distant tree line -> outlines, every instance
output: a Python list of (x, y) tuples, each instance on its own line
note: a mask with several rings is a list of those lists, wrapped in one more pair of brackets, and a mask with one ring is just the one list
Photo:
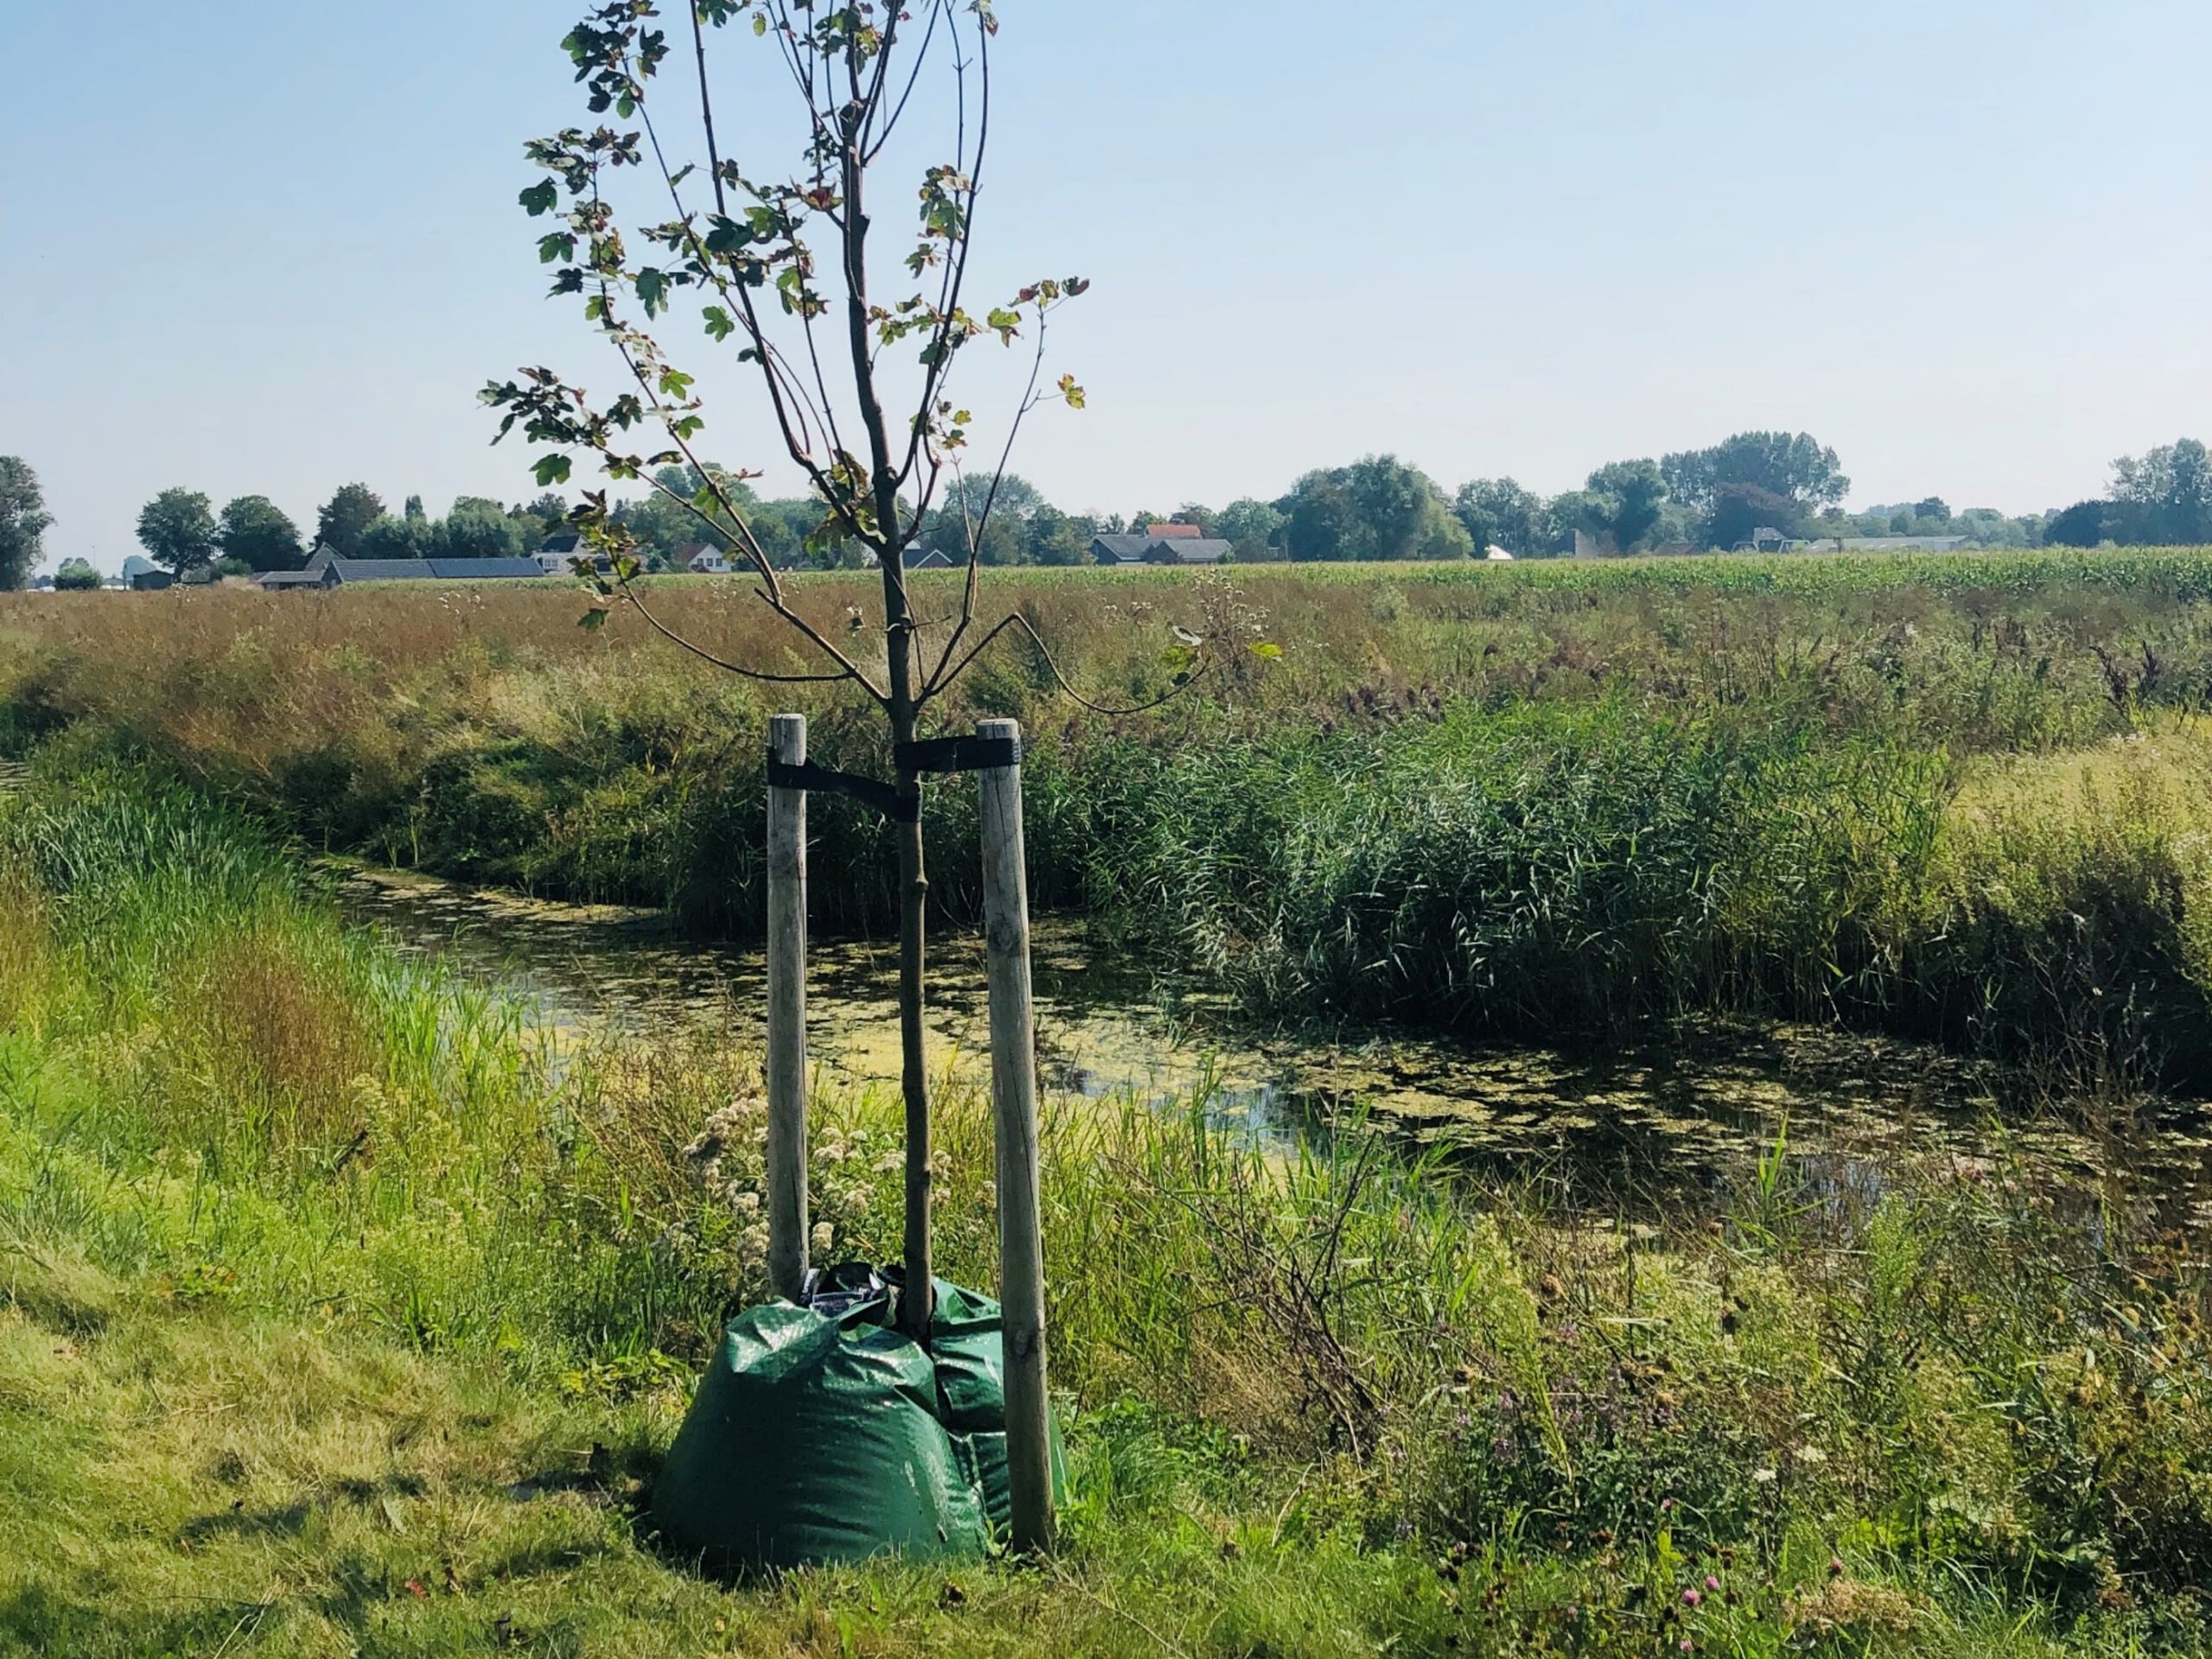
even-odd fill
[(461, 497), (443, 518), (429, 518), (419, 497), (410, 496), (397, 515), (364, 483), (342, 486), (319, 511), (312, 546), (291, 518), (264, 495), (234, 498), (217, 514), (207, 494), (181, 487), (163, 491), (140, 511), (137, 536), (150, 560), (180, 575), (205, 571), (243, 575), (302, 569), (318, 546), (348, 558), (410, 559), (515, 556), (536, 552), (564, 522), (569, 507), (564, 499), (550, 493), (512, 508), (489, 498)]
[[(1939, 497), (1845, 514), (1840, 507), (1850, 487), (1835, 453), (1805, 433), (1746, 432), (1707, 448), (1610, 463), (1592, 472), (1583, 487), (1546, 499), (1508, 478), (1472, 480), (1449, 494), (1422, 471), (1388, 454), (1306, 474), (1281, 497), (1118, 515), (1063, 512), (1024, 479), (1008, 474), (988, 502), (979, 489), (956, 484), (928, 519), (921, 543), (963, 561), (972, 545), (985, 564), (1067, 566), (1090, 563), (1096, 537), (1173, 522), (1232, 543), (1238, 562), (1429, 560), (1478, 557), (1495, 547), (1524, 558), (1571, 555), (1580, 544), (1605, 553), (1728, 550), (1745, 544), (1870, 537), (1956, 537), (1980, 546), (2212, 545), (2212, 453), (2191, 438), (2116, 461), (2108, 493), (2053, 512), (2014, 518), (1985, 508), (1955, 512)], [(265, 495), (238, 496), (217, 512), (205, 493), (165, 489), (140, 512), (137, 536), (152, 561), (175, 572), (248, 574), (300, 569), (318, 545), (346, 557), (404, 559), (514, 556), (537, 552), (567, 527), (570, 503), (551, 491), (521, 505), (465, 495), (436, 519), (411, 495), (396, 514), (366, 484), (347, 483), (319, 509), (312, 540)], [(840, 568), (860, 561), (817, 501), (763, 499), (734, 474), (722, 474), (724, 490), (779, 565)], [(702, 516), (658, 493), (617, 510), (655, 569), (681, 569), (699, 548), (729, 549), (734, 539), (718, 505)], [(21, 457), (0, 456), (0, 590), (22, 587), (42, 558), (44, 533), (53, 525), (35, 472)], [(689, 467), (668, 469), (660, 480), (683, 498), (713, 500)], [(57, 587), (96, 587), (100, 576), (86, 560), (69, 559), (56, 575)]]

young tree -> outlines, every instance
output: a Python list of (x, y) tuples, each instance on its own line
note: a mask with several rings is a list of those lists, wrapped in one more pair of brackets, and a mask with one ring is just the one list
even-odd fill
[[(711, 531), (730, 529), (763, 605), (803, 639), (817, 667), (793, 674), (715, 658), (663, 624), (635, 587), (637, 543), (601, 492), (586, 492), (577, 522), (612, 567), (590, 621), (622, 602), (672, 642), (753, 682), (850, 684), (880, 709), (894, 744), (892, 824), (899, 865), (902, 1090), (906, 1109), (905, 1328), (926, 1341), (931, 1310), (931, 1117), (923, 1030), (925, 876), (916, 742), (928, 711), (978, 655), (1010, 633), (1024, 634), (1046, 664), (1051, 653), (1019, 612), (983, 626), (976, 550), (986, 544), (1013, 445), (1026, 416), (1048, 398), (1081, 408), (1084, 396), (1072, 376), (1043, 381), (1047, 320), (1088, 286), (1081, 278), (1039, 279), (985, 307), (972, 299), (971, 247), (993, 122), (993, 0), (914, 0), (908, 6), (814, 6), (810, 0), (696, 0), (682, 7), (673, 41), (654, 0), (617, 0), (595, 7), (565, 41), (594, 114), (619, 124), (568, 129), (530, 144), (527, 155), (550, 175), (522, 193), (525, 209), (552, 222), (538, 245), (557, 295), (572, 296), (620, 359), (627, 385), (602, 403), (543, 367), (486, 388), (484, 399), (533, 441), (556, 449), (536, 466), (541, 487), (563, 482), (581, 451), (617, 481), (645, 480)], [(704, 333), (754, 376), (787, 460), (805, 479), (823, 518), (815, 546), (867, 550), (880, 571), (880, 613), (831, 635), (800, 611), (729, 480), (701, 467), (696, 442), (706, 422), (694, 382), (651, 332), (677, 302), (695, 302)], [(787, 85), (797, 136), (796, 164), (780, 175), (743, 166), (720, 146), (732, 111), (716, 100), (709, 35), (735, 23), (757, 40), (762, 73)], [(969, 477), (972, 417), (950, 389), (964, 352), (980, 340), (1028, 343), (1027, 378), (996, 454)], [(963, 600), (949, 619), (920, 614), (910, 597), (904, 557), (948, 488), (966, 483), (970, 556)], [(915, 197), (880, 197), (886, 157), (912, 120), (941, 124)], [(879, 198), (918, 203), (918, 226), (887, 261), (876, 217)], [(644, 175), (658, 216), (631, 234), (613, 200), (625, 179)], [(693, 165), (668, 153), (681, 123), (695, 124), (703, 153)], [(748, 129), (764, 122), (766, 79), (749, 83), (741, 105)], [(698, 492), (683, 499), (658, 470), (682, 465), (700, 474)], [(661, 75), (680, 45), (680, 79)]]
[(20, 589), (41, 559), (44, 533), (54, 521), (45, 510), (41, 489), (34, 469), (18, 456), (0, 456), (0, 590)]
[(162, 492), (143, 509), (137, 524), (137, 536), (150, 559), (180, 575), (214, 563), (217, 527), (208, 495), (175, 487)]
[(63, 559), (59, 566), (54, 579), (54, 587), (59, 591), (94, 591), (100, 588), (103, 580), (99, 571), (87, 561), (79, 556)]
[(362, 540), (371, 525), (385, 514), (384, 500), (363, 483), (353, 483), (341, 486), (319, 512), (316, 543), (342, 557), (359, 557)]
[(214, 542), (226, 560), (236, 560), (254, 572), (298, 569), (306, 561), (296, 525), (265, 496), (235, 498), (225, 506), (215, 531)]

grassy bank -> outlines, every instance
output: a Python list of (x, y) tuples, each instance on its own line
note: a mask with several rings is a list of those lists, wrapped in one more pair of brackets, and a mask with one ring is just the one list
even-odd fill
[[(1879, 1190), (1813, 1191), (1779, 1145), (1717, 1224), (1652, 1230), (1564, 1220), (1402, 1163), (1360, 1136), (1289, 1161), (1243, 1151), (1188, 1119), (1058, 1104), (1048, 1128), (1046, 1192), (1055, 1350), (1075, 1471), (1065, 1555), (1052, 1570), (878, 1567), (726, 1589), (659, 1555), (634, 1516), (726, 1301), (759, 1292), (758, 1167), (749, 1057), (614, 1038), (553, 1047), (502, 1001), (341, 931), (277, 850), (190, 797), (79, 789), (0, 805), (0, 1650), (80, 1655), (766, 1652), (1323, 1654), (1374, 1652), (2202, 1653), (2212, 1538), (2212, 1376), (2202, 1262), (2114, 1212), (2091, 1231), (1999, 1167), (1896, 1167)], [(896, 1242), (895, 1103), (865, 1095), (817, 1100), (813, 1189), (841, 1253), (880, 1256)], [(988, 1289), (993, 1251), (986, 1112), (957, 1096), (945, 1103), (944, 1253), (954, 1275)]]
[[(1539, 566), (1004, 575), (999, 591), (1056, 642), (1081, 688), (1103, 702), (1143, 700), (1163, 689), (1169, 627), (1281, 645), (1278, 661), (1236, 653), (1184, 700), (1130, 721), (1077, 715), (1020, 648), (988, 658), (944, 715), (950, 729), (984, 714), (1018, 715), (1033, 735), (1029, 804), (1033, 882), (1041, 904), (1090, 912), (1287, 1016), (1407, 1019), (1467, 1033), (1594, 1042), (1687, 1012), (1842, 1018), (2062, 1068), (2075, 1081), (2154, 1074), (2179, 1087), (2212, 1084), (2202, 715), (2212, 692), (2212, 556), (2196, 551), (1925, 557), (1715, 559)], [(634, 617), (587, 636), (565, 593), (418, 588), (308, 598), (226, 593), (0, 601), (0, 734), (58, 774), (123, 759), (184, 780), (313, 845), (561, 897), (668, 905), (702, 930), (747, 933), (762, 914), (760, 698), (646, 636)], [(877, 825), (841, 801), (815, 808), (817, 924), (871, 932), (889, 925), (889, 864)], [(741, 584), (679, 583), (655, 590), (668, 620), (725, 655), (781, 663), (790, 650)], [(944, 785), (930, 799), (938, 903), (961, 916), (976, 906), (971, 790)], [(879, 721), (836, 697), (813, 698), (814, 749), (831, 764), (880, 771)], [(823, 577), (798, 589), (829, 626), (858, 590)]]

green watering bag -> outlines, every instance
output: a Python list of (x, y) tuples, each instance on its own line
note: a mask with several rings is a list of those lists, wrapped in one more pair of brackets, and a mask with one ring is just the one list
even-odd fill
[[(892, 1327), (893, 1295), (871, 1273), (840, 1268), (804, 1306), (781, 1301), (751, 1309), (730, 1321), (669, 1455), (654, 1493), (654, 1517), (665, 1541), (719, 1566), (783, 1568), (855, 1561), (893, 1552), (918, 1558), (980, 1557), (1009, 1522), (999, 1306), (989, 1299), (938, 1281), (929, 1351)], [(1057, 1433), (1052, 1451), (1057, 1484), (1060, 1466)]]

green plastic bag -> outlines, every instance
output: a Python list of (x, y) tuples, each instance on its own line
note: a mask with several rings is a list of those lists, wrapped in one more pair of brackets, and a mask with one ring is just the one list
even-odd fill
[[(980, 1558), (1008, 1523), (1000, 1310), (992, 1300), (938, 1281), (930, 1351), (891, 1327), (887, 1294), (843, 1307), (832, 1317), (784, 1301), (752, 1309), (730, 1322), (666, 1460), (654, 1494), (654, 1517), (665, 1541), (719, 1566), (780, 1567), (857, 1561), (891, 1552), (918, 1558)], [(1056, 1485), (1061, 1463), (1054, 1435)]]

